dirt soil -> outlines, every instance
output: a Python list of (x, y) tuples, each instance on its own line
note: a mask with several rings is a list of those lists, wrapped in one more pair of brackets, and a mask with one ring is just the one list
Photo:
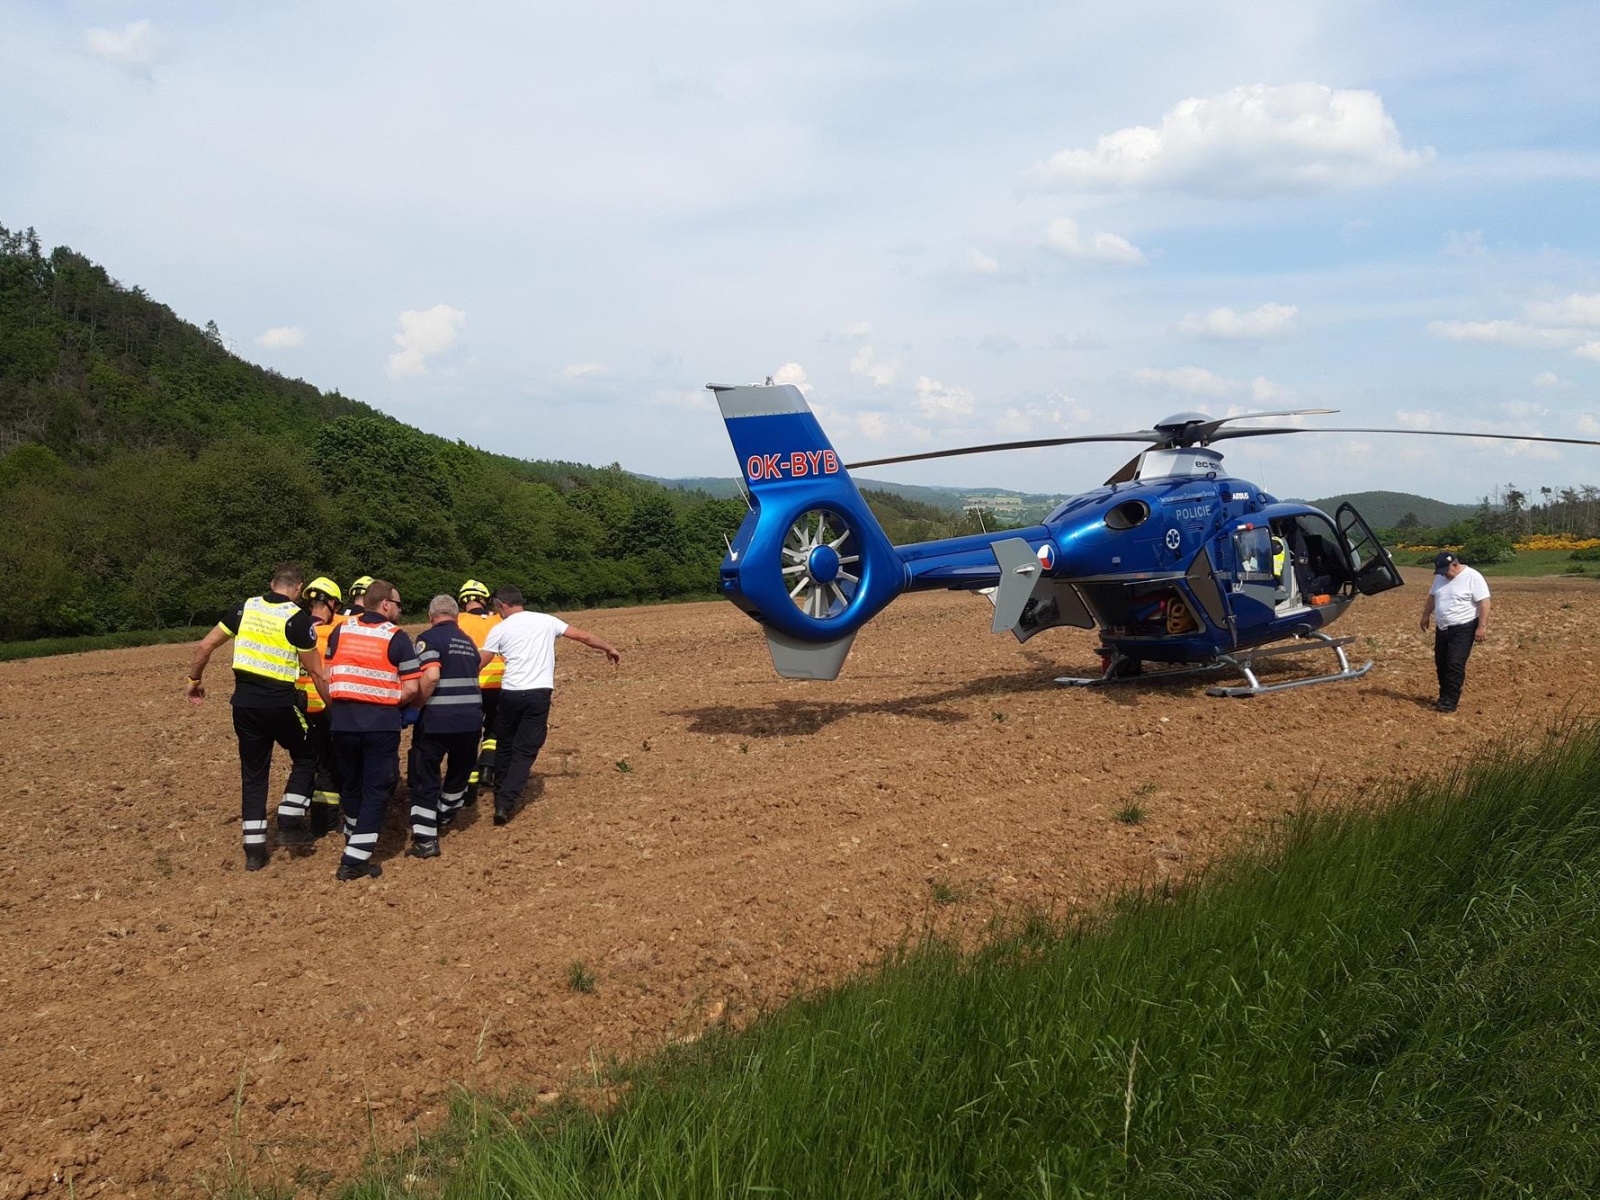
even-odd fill
[[(1054, 676), (1095, 672), (1092, 634), (1054, 630), (1024, 646), (987, 632), (990, 608), (978, 597), (942, 593), (902, 598), (860, 635), (842, 678), (831, 685), (777, 679), (756, 625), (725, 603), (586, 612), (577, 619), (624, 649), (620, 669), (575, 643), (562, 644), (552, 731), (524, 809), (503, 829), (474, 809), (431, 862), (403, 858), (402, 801), (380, 847), (381, 881), (336, 883), (334, 844), (244, 873), (225, 654), (211, 668), (216, 693), (198, 709), (178, 699), (190, 649), (158, 646), (0, 665), (0, 771), (10, 781), (0, 839), (0, 1196), (196, 1195), (243, 1178), (297, 1182), (305, 1196), (438, 1125), (456, 1086), (560, 1091), (598, 1056), (638, 1054), (848, 974), (929, 921), (1038, 904), (1071, 911), (1130, 884), (1186, 870), (1258, 833), (1296, 804), (1360, 796), (1396, 777), (1438, 770), (1502, 736), (1537, 736), (1558, 713), (1593, 711), (1600, 678), (1600, 589), (1590, 580), (1496, 580), (1494, 636), (1474, 653), (1460, 713), (1434, 714), (1431, 642), (1415, 626), (1428, 575), (1408, 570), (1408, 587), (1359, 603), (1338, 627), (1375, 666), (1367, 678), (1244, 700), (1208, 699), (1201, 680), (1082, 690), (1055, 686)], [(591, 993), (568, 985), (576, 962), (595, 978)], [(1137, 824), (1117, 819), (1129, 804), (1144, 810)]]

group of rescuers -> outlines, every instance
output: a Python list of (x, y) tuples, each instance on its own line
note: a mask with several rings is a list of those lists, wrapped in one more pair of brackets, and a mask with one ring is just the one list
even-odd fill
[(458, 598), (439, 594), (428, 604), (428, 628), (414, 640), (398, 624), (403, 606), (396, 585), (366, 575), (353, 582), (348, 605), (336, 582), (321, 576), (306, 583), (300, 566), (285, 563), (274, 570), (266, 593), (244, 600), (198, 643), (183, 694), (196, 705), (205, 699), (204, 672), (214, 650), (233, 639), (233, 715), (240, 759), (245, 870), (259, 870), (269, 861), (267, 801), (273, 746), (287, 750), (292, 765), (276, 818), (279, 844), (304, 848), (326, 833), (342, 830), (346, 842), (335, 876), (343, 882), (382, 874), (373, 856), (390, 800), (398, 790), (401, 729), (415, 724), (409, 756), (411, 842), (406, 854), (421, 859), (438, 857), (440, 834), (481, 789), (494, 792), (494, 825), (509, 822), (548, 730), (557, 639), (570, 638), (620, 661), (620, 652), (606, 640), (546, 614), (525, 609), (522, 592), (508, 585), (493, 592), (474, 578), (463, 583)]

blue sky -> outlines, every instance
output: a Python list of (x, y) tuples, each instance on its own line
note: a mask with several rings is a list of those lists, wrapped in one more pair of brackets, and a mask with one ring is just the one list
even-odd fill
[[(0, 0), (0, 222), (79, 249), (197, 323), (214, 318), (238, 353), (438, 432), (513, 455), (608, 463), (655, 475), (735, 474), (733, 456), (702, 384), (776, 377), (802, 383), (847, 460), (1001, 439), (1142, 428), (1174, 411), (1337, 407), (1327, 423), (1600, 436), (1600, 24), (1593, 5), (1165, 4), (714, 3), (549, 5), (36, 3)], [(1600, 482), (1600, 449), (1331, 435), (1233, 443), (1232, 469), (1286, 496), (1385, 487), (1468, 501), (1509, 482), (1526, 489)], [(1106, 446), (950, 460), (873, 472), (910, 481), (1061, 491), (1097, 484), (1126, 456)]]

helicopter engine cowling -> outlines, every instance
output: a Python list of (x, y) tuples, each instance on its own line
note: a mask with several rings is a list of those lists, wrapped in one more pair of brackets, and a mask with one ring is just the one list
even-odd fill
[(713, 388), (742, 469), (751, 507), (721, 566), (721, 592), (764, 627), (777, 671), (789, 677), (836, 678), (855, 633), (906, 588), (909, 574), (796, 387), (770, 385)]

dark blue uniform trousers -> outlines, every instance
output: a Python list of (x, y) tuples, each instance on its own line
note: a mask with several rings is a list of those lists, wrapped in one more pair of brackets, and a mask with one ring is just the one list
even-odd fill
[[(439, 734), (427, 732), (426, 715), (413, 736), (410, 773), (412, 834), (415, 840), (436, 839), (441, 815), (452, 815), (463, 803), (470, 775), (476, 763), (479, 744), (479, 728), (464, 732)], [(445, 769), (441, 788), (441, 765)]]
[(502, 690), (497, 719), (497, 759), (499, 774), (496, 789), (496, 806), (509, 808), (518, 800), (529, 779), (532, 767), (546, 739), (552, 689), (535, 689), (519, 691)]
[(350, 835), (341, 862), (353, 865), (364, 865), (373, 855), (384, 820), (392, 783), (397, 778), (400, 730), (356, 732), (333, 731), (332, 738), (341, 784), (341, 805)]
[(1475, 620), (1445, 628), (1436, 628), (1435, 645), (1435, 660), (1439, 686), (1439, 704), (1441, 708), (1453, 709), (1457, 707), (1465, 680), (1467, 663), (1474, 644), (1479, 621)]

